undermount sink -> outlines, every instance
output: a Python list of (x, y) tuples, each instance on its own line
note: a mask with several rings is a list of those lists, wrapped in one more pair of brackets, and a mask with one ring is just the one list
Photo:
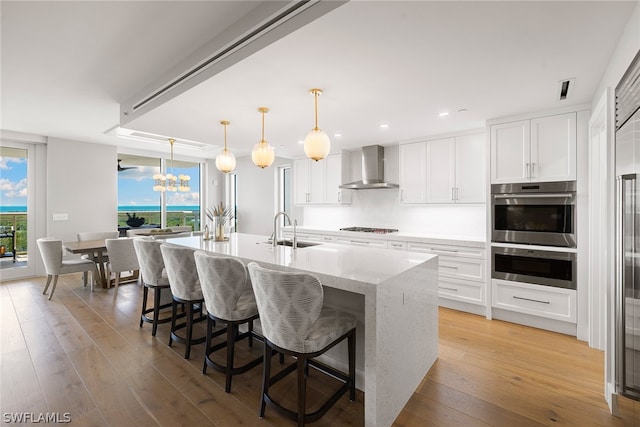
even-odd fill
[[(310, 242), (298, 241), (297, 244), (297, 248), (303, 248), (310, 247), (322, 244), (320, 243), (314, 243)], [(292, 247), (293, 244), (291, 240), (283, 240), (277, 242), (277, 245), (282, 246), (287, 246)], [(270, 241), (268, 242), (264, 242), (262, 243), (268, 244), (272, 244)]]
[[(321, 243), (304, 242), (298, 241), (297, 244), (297, 248), (302, 248), (314, 246), (318, 245)], [(277, 245), (293, 247), (293, 242), (290, 240), (282, 240), (284, 241), (279, 241), (278, 240)]]

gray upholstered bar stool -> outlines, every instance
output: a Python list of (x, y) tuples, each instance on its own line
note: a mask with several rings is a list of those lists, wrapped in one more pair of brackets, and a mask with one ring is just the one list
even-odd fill
[[(191, 345), (205, 342), (205, 336), (193, 338), (193, 325), (198, 322), (206, 320), (203, 310), (204, 299), (194, 259), (194, 249), (171, 244), (164, 243), (160, 246), (173, 297), (172, 306), (171, 331), (168, 343), (170, 347), (174, 340), (181, 343), (185, 343), (185, 360), (190, 358)], [(178, 315), (177, 310), (178, 304), (183, 304), (186, 309), (185, 315)], [(179, 336), (176, 331), (185, 328), (185, 337)], [(182, 317), (186, 317), (185, 323), (176, 324), (176, 320)]]
[[(349, 391), (350, 402), (355, 400), (355, 357), (356, 319), (349, 314), (323, 306), (323, 290), (320, 282), (313, 274), (277, 271), (263, 268), (254, 262), (250, 262), (248, 268), (258, 307), (265, 345), (263, 376), (263, 386), (260, 411), (260, 417), (264, 416), (267, 403), (286, 417), (297, 421), (299, 426), (318, 420), (332, 407), (345, 392)], [(328, 398), (318, 410), (312, 413), (306, 413), (306, 386), (308, 365), (314, 367), (318, 370), (342, 381), (343, 385), (332, 395)], [(293, 371), (297, 371), (298, 385), (297, 393), (298, 399), (297, 411), (285, 407), (275, 401), (269, 394), (269, 387)], [(333, 347), (346, 338), (348, 342), (348, 357), (349, 371), (348, 375), (313, 359)], [(295, 357), (296, 361), (272, 377), (270, 371), (270, 349)]]
[[(171, 317), (160, 318), (160, 310), (166, 309), (171, 307), (172, 303), (161, 304), (161, 298), (163, 289), (170, 293), (170, 287), (168, 279), (166, 275), (164, 263), (160, 247), (163, 242), (148, 238), (134, 238), (133, 241), (140, 268), (140, 272), (142, 276), (143, 287), (143, 297), (140, 321), (140, 328), (144, 322), (152, 323), (152, 336), (156, 335), (157, 328), (158, 324), (167, 323), (171, 321)], [(154, 302), (153, 307), (147, 308), (148, 294), (149, 289), (153, 289), (154, 293)], [(153, 313), (153, 317), (149, 317), (149, 313)]]
[[(243, 373), (256, 366), (262, 362), (262, 355), (238, 367), (234, 367), (235, 342), (248, 338), (249, 347), (252, 347), (252, 341), (254, 337), (262, 341), (262, 337), (256, 334), (253, 329), (253, 321), (259, 317), (255, 299), (245, 266), (238, 260), (234, 258), (212, 255), (202, 251), (196, 251), (194, 256), (207, 311), (207, 323), (206, 346), (202, 374), (206, 374), (207, 366), (226, 374), (225, 392), (230, 393), (232, 376)], [(210, 358), (211, 354), (226, 347), (226, 365), (219, 364)], [(226, 341), (211, 346), (212, 339), (226, 333)], [(212, 332), (216, 322), (225, 323), (227, 328)], [(247, 323), (247, 332), (239, 333), (239, 326)]]

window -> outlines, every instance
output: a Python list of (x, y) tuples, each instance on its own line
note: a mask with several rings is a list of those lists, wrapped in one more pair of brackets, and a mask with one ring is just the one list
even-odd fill
[(135, 226), (168, 228), (172, 226), (185, 225), (191, 226), (194, 231), (200, 230), (200, 163), (173, 161), (173, 168), (169, 164), (167, 172), (177, 176), (183, 174), (190, 176), (190, 192), (161, 192), (153, 190), (154, 183), (153, 175), (160, 173), (162, 164), (161, 159), (149, 157), (121, 154), (118, 158), (118, 226), (123, 228)]

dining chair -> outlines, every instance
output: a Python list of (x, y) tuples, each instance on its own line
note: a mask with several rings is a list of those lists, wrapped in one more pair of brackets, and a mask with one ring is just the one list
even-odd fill
[[(256, 302), (246, 268), (243, 263), (234, 258), (210, 254), (203, 251), (195, 251), (194, 257), (207, 312), (206, 346), (202, 374), (206, 374), (207, 366), (225, 374), (225, 392), (230, 393), (232, 376), (241, 374), (260, 364), (264, 360), (262, 356), (253, 359), (241, 366), (234, 367), (235, 343), (248, 337), (248, 346), (252, 347), (254, 337), (262, 341), (262, 337), (254, 333), (253, 322), (259, 317)], [(211, 354), (226, 347), (226, 364), (217, 363), (211, 358)], [(212, 339), (226, 333), (226, 341), (211, 346)], [(227, 327), (214, 332), (213, 328), (217, 323), (225, 323)], [(239, 326), (247, 323), (247, 331), (239, 334)]]
[[(173, 341), (185, 343), (185, 359), (189, 359), (192, 345), (205, 342), (205, 336), (193, 338), (193, 327), (195, 323), (206, 320), (203, 309), (204, 299), (194, 259), (194, 249), (171, 244), (163, 243), (160, 247), (173, 297), (172, 306), (171, 330), (168, 344), (171, 346)], [(184, 316), (178, 316), (177, 308), (180, 303), (186, 311), (186, 322), (178, 324), (177, 319)], [(176, 331), (185, 328), (185, 336), (178, 335)]]
[[(119, 231), (108, 231), (104, 232), (83, 232), (77, 233), (77, 241), (102, 240), (112, 238), (117, 238), (119, 235)], [(108, 262), (108, 251), (102, 251), (102, 259), (105, 264)], [(87, 259), (92, 258), (88, 254), (82, 255), (82, 258)], [(87, 275), (85, 272), (85, 287), (87, 282)], [(104, 268), (104, 265), (100, 267), (100, 268)], [(97, 263), (97, 260), (92, 260)], [(95, 282), (95, 280), (92, 281)]]
[[(167, 323), (171, 321), (171, 317), (160, 318), (160, 311), (172, 307), (172, 303), (161, 304), (163, 290), (170, 291), (170, 287), (167, 275), (165, 270), (164, 261), (160, 249), (161, 241), (157, 241), (151, 238), (139, 237), (133, 239), (134, 246), (140, 268), (141, 278), (143, 285), (143, 296), (140, 323), (141, 328), (144, 322), (152, 323), (152, 336), (156, 335), (158, 324)], [(149, 289), (154, 290), (154, 303), (152, 308), (147, 307)], [(153, 317), (148, 316), (153, 312)]]
[[(51, 238), (41, 238), (37, 240), (37, 245), (43, 260), (47, 276), (47, 281), (43, 293), (46, 294), (53, 278), (53, 285), (48, 299), (51, 300), (56, 288), (59, 275), (71, 273), (84, 272), (83, 278), (85, 279), (84, 283), (86, 287), (87, 272), (94, 272), (96, 269), (96, 265), (93, 261), (86, 259), (79, 259), (63, 260), (63, 249), (62, 240)], [(93, 282), (90, 289), (93, 291)]]
[[(247, 265), (254, 291), (264, 339), (263, 384), (259, 416), (263, 418), (267, 403), (283, 416), (298, 422), (298, 426), (317, 421), (349, 390), (349, 401), (355, 401), (355, 359), (356, 319), (352, 315), (324, 306), (322, 285), (316, 276), (306, 273), (276, 271), (260, 267), (255, 261)], [(306, 384), (308, 373), (308, 365), (341, 381), (343, 385), (321, 405), (319, 409), (311, 413), (306, 413)], [(293, 410), (277, 403), (269, 393), (269, 388), (293, 371), (297, 371), (297, 410)], [(348, 341), (348, 374), (318, 362), (314, 358), (321, 355), (345, 339)], [(272, 350), (295, 357), (296, 361), (272, 377), (270, 359)]]
[(107, 280), (110, 280), (111, 273), (115, 274), (114, 287), (114, 294), (117, 294), (118, 288), (121, 278), (121, 272), (130, 271), (135, 278), (139, 278), (139, 271), (140, 267), (132, 238), (116, 238), (114, 239), (105, 239), (105, 243), (109, 257), (107, 264)]

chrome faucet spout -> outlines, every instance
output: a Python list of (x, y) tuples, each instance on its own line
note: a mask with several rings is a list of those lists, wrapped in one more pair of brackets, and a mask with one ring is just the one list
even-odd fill
[[(277, 221), (279, 217), (279, 216), (284, 215), (290, 226), (291, 224), (291, 220), (289, 216), (286, 212), (282, 211), (276, 213), (274, 217), (273, 228), (273, 237), (272, 246), (275, 248), (277, 245), (278, 238), (277, 237), (278, 235), (277, 230), (278, 232)], [(294, 229), (294, 238), (295, 236), (295, 227)]]

